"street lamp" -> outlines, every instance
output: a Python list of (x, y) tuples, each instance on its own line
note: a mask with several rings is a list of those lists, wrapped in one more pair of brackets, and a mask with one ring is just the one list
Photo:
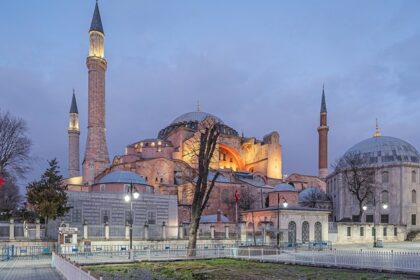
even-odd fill
[[(131, 183), (126, 195), (124, 197), (125, 202), (130, 203), (130, 208), (129, 227), (129, 257), (131, 260), (132, 254), (132, 245), (133, 221), (133, 200), (139, 198), (139, 194), (135, 188), (132, 183)], [(134, 192), (133, 190), (134, 188)]]
[[(373, 222), (374, 236), (374, 240), (373, 247), (377, 247), (377, 232), (376, 225), (375, 221), (376, 221), (375, 215), (376, 209), (376, 201), (374, 197), (373, 199)], [(382, 207), (385, 211), (388, 207), (388, 204), (386, 203), (382, 203)], [(368, 208), (367, 205), (363, 205), (362, 208), (365, 212)]]
[[(279, 248), (280, 246), (280, 225), (279, 227), (280, 221), (280, 194), (278, 191), (277, 195), (278, 201), (277, 215), (278, 216), (277, 227), (277, 244)], [(282, 196), (283, 202), (283, 208), (287, 208), (288, 206), (287, 200), (283, 197)]]

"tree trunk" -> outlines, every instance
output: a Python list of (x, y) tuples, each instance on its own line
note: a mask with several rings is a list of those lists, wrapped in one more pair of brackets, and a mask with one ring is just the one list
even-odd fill
[(188, 245), (188, 256), (195, 256), (196, 254), (197, 233), (198, 232), (199, 224), (201, 216), (199, 212), (199, 209), (192, 209), (191, 218), (191, 222), (189, 230)]
[(45, 229), (44, 234), (45, 232), (45, 238), (48, 239), (48, 217), (45, 217)]
[(358, 204), (359, 208), (359, 212), (357, 217), (357, 221), (360, 222), (361, 222), (361, 218), (363, 213), (362, 206), (362, 201), (359, 201), (359, 206)]

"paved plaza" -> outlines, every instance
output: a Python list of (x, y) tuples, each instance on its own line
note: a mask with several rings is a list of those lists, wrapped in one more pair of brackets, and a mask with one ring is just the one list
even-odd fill
[(22, 257), (14, 258), (10, 260), (0, 262), (0, 280), (24, 280), (28, 279), (33, 280), (49, 280), (64, 279), (55, 269), (51, 267), (51, 256), (44, 256), (35, 258), (29, 257)]

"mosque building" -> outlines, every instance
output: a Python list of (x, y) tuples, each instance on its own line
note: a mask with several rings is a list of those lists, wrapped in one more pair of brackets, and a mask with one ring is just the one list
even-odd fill
[[(319, 132), (319, 177), (294, 173), (287, 178), (283, 173), (282, 147), (279, 133), (275, 131), (266, 134), (262, 139), (241, 135), (220, 117), (202, 111), (198, 105), (195, 111), (183, 113), (158, 132), (155, 138), (142, 139), (126, 146), (123, 153), (110, 160), (106, 141), (105, 102), (105, 74), (108, 64), (104, 53), (105, 35), (97, 2), (96, 4), (89, 32), (89, 54), (86, 61), (88, 72), (88, 125), (86, 145), (81, 170), (79, 156), (79, 143), (80, 131), (78, 109), (74, 92), (72, 98), (69, 119), (68, 135), (69, 139), (68, 170), (69, 177), (64, 182), (75, 201), (80, 200), (84, 193), (89, 193), (89, 197), (95, 193), (114, 194), (120, 199), (118, 193), (123, 195), (132, 184), (136, 190), (150, 197), (154, 195), (167, 196), (176, 199), (178, 212), (176, 216), (180, 223), (189, 221), (194, 186), (193, 181), (186, 179), (185, 170), (196, 165), (191, 156), (200, 124), (209, 119), (218, 122), (222, 128), (211, 169), (220, 172), (204, 213), (203, 220), (223, 213), (223, 218), (235, 223), (234, 193), (248, 192), (252, 194), (253, 200), (246, 210), (263, 208), (276, 205), (269, 195), (287, 182), (293, 190), (289, 204), (298, 206), (298, 192), (311, 187), (325, 192), (325, 178), (328, 172), (327, 149), (327, 115), (324, 90), (322, 94)], [(86, 215), (74, 207), (69, 218), (75, 217), (80, 224)], [(94, 207), (105, 207), (99, 212), (112, 217), (112, 209), (107, 209), (105, 203)], [(321, 212), (324, 221), (327, 211)], [(209, 181), (215, 173), (210, 172)], [(167, 205), (174, 205), (171, 199)]]

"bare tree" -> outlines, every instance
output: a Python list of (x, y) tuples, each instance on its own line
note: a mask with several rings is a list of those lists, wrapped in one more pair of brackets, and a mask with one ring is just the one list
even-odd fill
[(193, 169), (191, 170), (194, 175), (194, 191), (191, 208), (191, 222), (189, 232), (188, 246), (189, 250), (188, 254), (192, 257), (195, 253), (197, 238), (197, 233), (202, 213), (208, 201), (217, 179), (220, 174), (218, 171), (215, 171), (212, 178), (209, 178), (210, 166), (217, 146), (220, 133), (220, 124), (211, 118), (207, 118), (202, 122), (196, 135), (198, 136), (198, 142), (197, 152), (194, 156), (197, 161), (197, 169)]
[(299, 202), (301, 206), (313, 208), (317, 207), (319, 203), (321, 203), (325, 202), (329, 200), (328, 196), (320, 190), (319, 189), (311, 188), (313, 189), (308, 189), (300, 202)]
[(358, 213), (355, 218), (359, 223), (363, 212), (362, 206), (368, 201), (370, 196), (374, 195), (376, 187), (375, 170), (368, 162), (368, 158), (359, 153), (348, 153), (335, 164), (335, 173), (342, 174), (343, 184), (345, 186), (347, 186), (348, 191), (357, 199), (358, 205)]
[(30, 139), (26, 136), (27, 128), (25, 121), (19, 118), (15, 118), (8, 113), (2, 114), (0, 111), (0, 176), (5, 177), (6, 173), (11, 177), (17, 176), (18, 177), (22, 177), (30, 168), (29, 164), (30, 156), (29, 156), (31, 145)]

